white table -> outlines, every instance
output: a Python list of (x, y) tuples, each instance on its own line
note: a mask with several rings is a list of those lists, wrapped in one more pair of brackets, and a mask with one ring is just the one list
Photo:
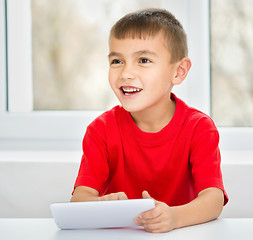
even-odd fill
[(144, 230), (139, 228), (111, 229), (100, 229), (78, 230), (59, 230), (56, 226), (53, 219), (0, 219), (0, 239), (3, 240), (80, 240), (128, 240), (132, 239), (136, 240), (140, 239), (157, 240), (182, 240), (180, 239), (189, 240), (253, 240), (253, 218), (243, 219), (220, 219), (207, 223), (175, 230), (168, 233), (154, 234), (145, 232)]

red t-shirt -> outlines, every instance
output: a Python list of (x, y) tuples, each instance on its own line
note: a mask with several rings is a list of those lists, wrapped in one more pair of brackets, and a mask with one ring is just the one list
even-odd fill
[(216, 187), (224, 190), (225, 205), (228, 199), (224, 189), (220, 166), (219, 135), (216, 127), (211, 118), (196, 109), (188, 107), (185, 103), (173, 94), (171, 94), (171, 98), (176, 101), (176, 109), (172, 120), (160, 131), (156, 133), (148, 133), (140, 130), (131, 117), (130, 113), (126, 111), (121, 107), (117, 106), (101, 115), (88, 126), (83, 141), (83, 154), (78, 176), (75, 183), (75, 187), (82, 185), (96, 189), (102, 195), (115, 192), (125, 192), (129, 199), (138, 198), (142, 198), (142, 191), (147, 190), (154, 199), (167, 203), (170, 207), (185, 204), (196, 198), (198, 193), (203, 190), (210, 187)]

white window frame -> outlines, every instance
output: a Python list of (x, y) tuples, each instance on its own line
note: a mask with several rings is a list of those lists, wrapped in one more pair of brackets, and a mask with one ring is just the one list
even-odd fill
[(0, 113), (1, 115), (6, 108), (6, 91), (7, 87), (6, 84), (6, 75), (7, 77), (6, 68), (6, 25), (5, 12), (5, 2), (2, 0), (0, 0)]
[[(32, 103), (31, 44), (31, 29), (30, 0), (0, 0), (0, 115), (0, 149), (40, 149), (75, 150), (81, 148), (81, 142), (87, 126), (102, 111), (32, 111), (33, 107)], [(183, 85), (175, 89), (176, 94), (181, 97), (190, 105), (197, 108), (210, 115), (210, 68), (209, 23), (209, 0), (166, 0), (162, 1), (163, 7), (171, 11), (181, 21), (185, 28), (188, 35), (189, 49), (189, 57), (191, 58), (193, 65), (188, 78)], [(221, 148), (225, 150), (253, 150), (253, 128), (219, 128), (221, 139)], [(8, 26), (6, 25), (5, 16), (5, 7), (6, 1), (8, 5), (7, 10)], [(8, 32), (7, 37), (5, 37), (5, 26)], [(8, 85), (6, 80), (8, 77)]]

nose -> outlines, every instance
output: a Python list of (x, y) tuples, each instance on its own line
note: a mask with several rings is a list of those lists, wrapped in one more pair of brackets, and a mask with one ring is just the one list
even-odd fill
[(132, 68), (129, 64), (125, 64), (123, 68), (122, 67), (122, 71), (120, 77), (122, 79), (128, 79), (132, 80), (130, 79), (135, 79), (135, 76), (133, 66)]

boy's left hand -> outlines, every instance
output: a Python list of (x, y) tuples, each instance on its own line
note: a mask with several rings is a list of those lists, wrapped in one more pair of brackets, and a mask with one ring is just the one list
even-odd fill
[[(150, 232), (155, 233), (167, 232), (173, 230), (175, 227), (175, 221), (172, 208), (167, 205), (166, 203), (158, 201), (155, 200), (155, 208), (148, 211), (141, 213), (136, 219), (135, 217), (135, 222), (139, 225), (144, 227), (146, 231)], [(152, 198), (147, 191), (143, 191), (142, 195), (144, 199), (145, 198)]]

